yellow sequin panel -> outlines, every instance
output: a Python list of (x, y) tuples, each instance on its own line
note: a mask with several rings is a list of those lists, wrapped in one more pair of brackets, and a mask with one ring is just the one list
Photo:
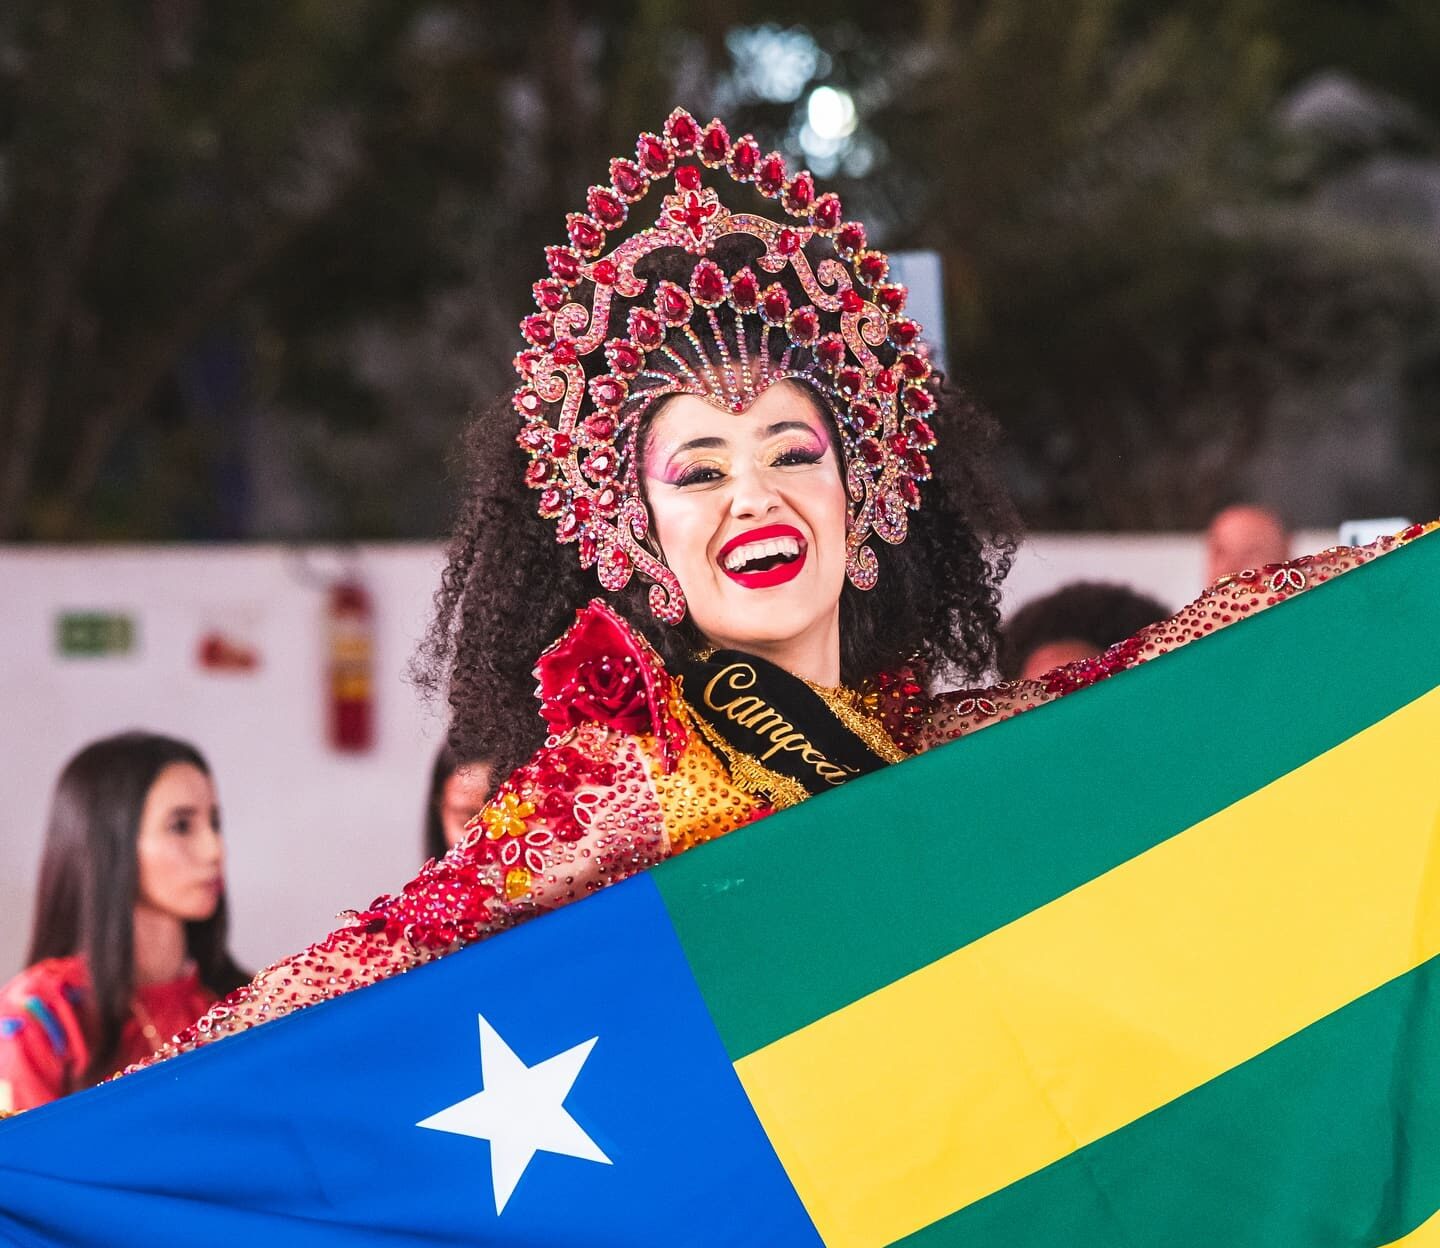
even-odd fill
[(657, 757), (652, 762), (651, 773), (672, 853), (682, 851), (748, 823), (766, 804), (760, 797), (742, 791), (731, 782), (727, 768), (692, 728), (690, 739), (673, 772), (665, 774)]

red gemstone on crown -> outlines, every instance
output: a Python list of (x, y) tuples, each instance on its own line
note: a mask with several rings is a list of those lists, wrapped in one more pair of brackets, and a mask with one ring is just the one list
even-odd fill
[(911, 352), (906, 352), (899, 356), (897, 363), (909, 381), (919, 381), (925, 379), (931, 371), (930, 363), (923, 357)]
[(763, 160), (755, 174), (755, 184), (762, 194), (771, 197), (779, 195), (784, 188), (786, 177), (786, 168), (782, 157), (777, 153), (772, 153)]
[(513, 361), (517, 373), (527, 379), (533, 377), (534, 371), (541, 357), (541, 353), (531, 349), (517, 353)]
[(550, 317), (545, 314), (537, 313), (526, 317), (521, 323), (522, 334), (532, 345), (543, 348), (548, 347), (554, 340), (554, 332)]
[(819, 317), (814, 308), (807, 306), (796, 309), (792, 314), (789, 321), (789, 331), (793, 340), (800, 343), (811, 343), (819, 332)]
[(898, 388), (898, 380), (893, 369), (884, 369), (878, 371), (874, 376), (874, 383), (877, 390), (886, 394), (894, 394)]
[(557, 311), (565, 303), (567, 296), (566, 288), (558, 282), (548, 279), (535, 282), (532, 289), (537, 305), (543, 310), (552, 312)]
[(801, 248), (802, 243), (801, 236), (794, 230), (787, 228), (780, 230), (776, 238), (776, 250), (782, 255), (787, 257), (792, 256)]
[(707, 308), (718, 306), (726, 296), (725, 280), (722, 270), (712, 261), (702, 260), (693, 271), (690, 284), (691, 293), (696, 302)]
[(761, 159), (761, 149), (753, 137), (747, 134), (736, 141), (729, 155), (729, 160), (732, 176), (741, 181), (748, 181), (754, 178)]
[(543, 401), (533, 389), (525, 388), (516, 392), (512, 401), (515, 408), (522, 415), (533, 418), (543, 410)]
[(530, 423), (525, 425), (517, 435), (516, 441), (521, 448), (533, 453), (544, 450), (548, 446), (549, 427), (540, 423)]
[(904, 404), (909, 411), (918, 414), (927, 414), (935, 408), (935, 400), (931, 392), (920, 386), (915, 386), (907, 389), (904, 396)]
[(865, 301), (861, 295), (853, 289), (846, 289), (840, 296), (841, 307), (843, 312), (853, 314), (858, 313), (865, 306)]
[(866, 233), (863, 225), (858, 222), (848, 222), (840, 227), (836, 237), (836, 246), (841, 255), (848, 258), (861, 251), (866, 247)]
[(819, 229), (827, 232), (832, 231), (839, 225), (842, 214), (841, 200), (833, 193), (826, 193), (817, 199), (811, 212), (811, 221)]
[(594, 509), (597, 514), (606, 518), (612, 517), (619, 510), (620, 497), (616, 487), (612, 485), (606, 485), (598, 491), (594, 498)]
[(906, 300), (907, 292), (905, 287), (897, 285), (879, 286), (874, 292), (875, 300), (880, 307), (891, 315), (897, 315), (903, 310)]
[(567, 218), (567, 231), (572, 242), (583, 254), (592, 255), (599, 251), (604, 241), (604, 232), (594, 220), (580, 214), (570, 214)]
[(662, 318), (672, 325), (679, 325), (689, 320), (693, 310), (692, 301), (686, 292), (671, 282), (662, 282), (659, 287), (656, 296), (656, 308)]
[(591, 509), (591, 505), (588, 498), (582, 496), (576, 498), (573, 503), (574, 513), (579, 520), (584, 521), (590, 519)]
[(615, 457), (613, 449), (609, 447), (601, 447), (592, 452), (583, 462), (582, 467), (587, 476), (594, 480), (598, 481), (613, 475), (615, 467)]
[(569, 435), (556, 432), (551, 441), (551, 448), (554, 455), (562, 458), (568, 455), (573, 445), (573, 441)]
[(807, 215), (814, 201), (816, 189), (813, 177), (808, 171), (801, 171), (791, 181), (785, 191), (783, 204), (787, 211), (795, 215)]
[(771, 325), (777, 325), (784, 322), (790, 311), (790, 300), (786, 291), (777, 284), (772, 284), (764, 293), (761, 302), (761, 315)]
[(863, 401), (856, 401), (850, 405), (849, 412), (854, 423), (862, 430), (868, 432), (875, 430), (880, 424), (882, 419), (880, 411), (871, 403)]
[(712, 188), (701, 191), (690, 191), (667, 198), (665, 213), (666, 218), (675, 224), (686, 228), (697, 243), (703, 240), (707, 223), (719, 214), (718, 198)]
[(607, 408), (616, 408), (624, 401), (627, 391), (627, 386), (622, 380), (610, 374), (602, 374), (592, 379), (589, 388), (592, 399), (599, 406)]
[(602, 411), (597, 411), (590, 413), (582, 423), (582, 428), (587, 439), (592, 443), (608, 442), (613, 439), (616, 428), (615, 420), (608, 414)]
[(679, 152), (686, 153), (694, 149), (700, 140), (700, 128), (692, 116), (687, 112), (677, 109), (667, 121), (665, 129), (672, 143)]
[(563, 490), (555, 487), (543, 489), (538, 504), (539, 513), (543, 518), (552, 519), (556, 517), (564, 506), (566, 496)]
[(717, 120), (713, 120), (705, 129), (702, 136), (700, 147), (701, 158), (709, 166), (716, 167), (725, 163), (729, 154), (730, 143), (728, 132), (723, 124)]
[(647, 309), (633, 308), (629, 314), (627, 325), (628, 336), (643, 349), (650, 350), (658, 346), (664, 337), (664, 327), (658, 316)]
[(592, 266), (590, 272), (591, 277), (599, 286), (613, 286), (619, 278), (618, 268), (611, 259), (606, 258), (596, 261)]
[(551, 246), (546, 249), (546, 260), (551, 273), (557, 280), (568, 286), (573, 286), (581, 277), (581, 258), (573, 249)]
[(676, 169), (675, 174), (676, 183), (680, 187), (687, 190), (699, 190), (702, 181), (699, 167), (692, 165), (683, 165)]
[(822, 367), (832, 371), (840, 366), (843, 361), (845, 353), (845, 345), (843, 340), (838, 334), (832, 333), (821, 339), (816, 348), (816, 355)]
[(573, 340), (563, 338), (556, 341), (551, 352), (553, 361), (562, 365), (574, 365), (578, 360), (578, 352)]
[(867, 251), (856, 257), (856, 271), (859, 276), (868, 286), (875, 287), (885, 280), (889, 268), (886, 256), (881, 252)]
[(885, 455), (883, 448), (875, 439), (869, 437), (861, 439), (858, 449), (863, 459), (871, 466), (876, 466), (883, 462)]
[(923, 419), (916, 418), (909, 421), (907, 425), (907, 431), (912, 445), (916, 448), (922, 450), (932, 450), (936, 444), (936, 436), (931, 426)]
[(861, 393), (864, 385), (864, 375), (857, 368), (844, 368), (837, 374), (836, 383), (841, 394), (847, 399), (853, 399)]
[(562, 543), (574, 540), (578, 533), (581, 521), (573, 509), (565, 512), (557, 524), (557, 537)]
[(586, 203), (588, 211), (601, 225), (608, 229), (616, 229), (624, 223), (628, 214), (626, 203), (615, 191), (605, 187), (593, 186), (588, 190)]
[(525, 483), (531, 488), (541, 488), (550, 482), (554, 475), (554, 463), (546, 457), (535, 457), (525, 471)]
[(731, 281), (731, 301), (736, 310), (749, 311), (755, 308), (759, 299), (759, 285), (754, 273), (747, 267), (738, 271)]
[(915, 450), (906, 450), (901, 458), (907, 472), (917, 479), (928, 479), (931, 473), (930, 464), (925, 455)]
[(892, 342), (902, 349), (910, 347), (918, 339), (920, 332), (920, 326), (912, 320), (905, 319), (894, 321), (890, 326), (889, 335)]
[(623, 158), (612, 159), (610, 166), (611, 182), (617, 193), (625, 200), (633, 203), (644, 195), (648, 187), (649, 179), (639, 166), (634, 162)]
[(921, 500), (919, 488), (916, 482), (908, 477), (902, 477), (898, 483), (898, 490), (906, 506), (911, 509), (916, 509), (920, 506)]
[(643, 355), (633, 344), (623, 339), (614, 339), (609, 342), (605, 349), (606, 358), (614, 372), (623, 377), (632, 377), (639, 372), (643, 362)]
[(669, 172), (673, 164), (673, 155), (669, 146), (658, 136), (648, 133), (641, 135), (637, 143), (637, 154), (641, 167), (652, 176), (663, 176)]

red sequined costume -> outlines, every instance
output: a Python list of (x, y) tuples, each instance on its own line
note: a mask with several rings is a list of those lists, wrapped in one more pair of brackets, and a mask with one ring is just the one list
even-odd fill
[[(85, 1075), (93, 1056), (86, 1023), (91, 987), (85, 958), (74, 956), (43, 960), (27, 968), (0, 989), (0, 1113), (27, 1109), (55, 1100), (86, 1085)], [(150, 1055), (167, 1038), (202, 1015), (215, 1002), (215, 994), (202, 984), (193, 969), (172, 982), (142, 986), (135, 991), (131, 1013), (122, 1030), (114, 1070), (119, 1070)]]
[[(156, 1056), (169, 1056), (417, 966), (604, 886), (769, 813), (784, 800), (740, 779), (697, 730), (697, 718), (652, 649), (598, 599), (579, 613), (576, 623), (538, 662), (540, 708), (551, 733), (542, 749), (499, 787), (464, 841), (443, 858), (429, 863), (400, 891), (346, 916), (341, 926), (319, 943), (273, 966), (219, 1004)], [(822, 692), (839, 717), (858, 712), (872, 729), (878, 723), (903, 754), (917, 753), (1018, 714), (1167, 652), (1312, 588), (1427, 531), (1430, 524), (1363, 548), (1340, 548), (1225, 579), (1167, 621), (1151, 626), (1098, 657), (1063, 666), (1039, 680), (1001, 684), (988, 689), (932, 696), (908, 673), (884, 677), (862, 693)]]

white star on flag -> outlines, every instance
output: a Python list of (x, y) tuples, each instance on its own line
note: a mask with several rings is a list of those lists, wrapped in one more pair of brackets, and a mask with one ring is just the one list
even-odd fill
[(489, 1140), (493, 1189), (497, 1215), (501, 1213), (536, 1151), (541, 1151), (607, 1164), (612, 1162), (562, 1106), (598, 1037), (593, 1038), (528, 1068), (481, 1014), (478, 1018), (483, 1090), (418, 1122), (416, 1126)]

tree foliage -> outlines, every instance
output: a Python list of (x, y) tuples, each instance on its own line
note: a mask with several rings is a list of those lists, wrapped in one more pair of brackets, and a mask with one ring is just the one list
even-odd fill
[[(949, 353), (1011, 431), (1013, 481), (1034, 524), (1148, 527), (1195, 523), (1236, 487), (1286, 395), (1328, 393), (1385, 356), (1409, 405), (1405, 435), (1433, 490), (1440, 453), (1424, 404), (1435, 391), (1437, 280), (1423, 242), (1383, 223), (1367, 229), (1318, 208), (1322, 189), (1361, 158), (1288, 138), (1275, 128), (1277, 102), (1312, 73), (1335, 66), (1409, 101), (1419, 119), (1401, 145), (1428, 159), (1439, 105), (1440, 20), (1427, 0), (1360, 5), (1333, 0), (1080, 0), (1061, 9), (1038, 0), (708, 7), (643, 0), (599, 7), (554, 0), (513, 7), (475, 0), (147, 0), (13, 0), (0, 14), (0, 537), (427, 536), (445, 526), (444, 457), (470, 405), (503, 387), (540, 254), (606, 161), (679, 102), (796, 152), (806, 87), (825, 80), (853, 91), (862, 125), (832, 181), (892, 245), (936, 246), (946, 258)], [(818, 51), (792, 94), (765, 92), (736, 60), (736, 28), (803, 31)]]

